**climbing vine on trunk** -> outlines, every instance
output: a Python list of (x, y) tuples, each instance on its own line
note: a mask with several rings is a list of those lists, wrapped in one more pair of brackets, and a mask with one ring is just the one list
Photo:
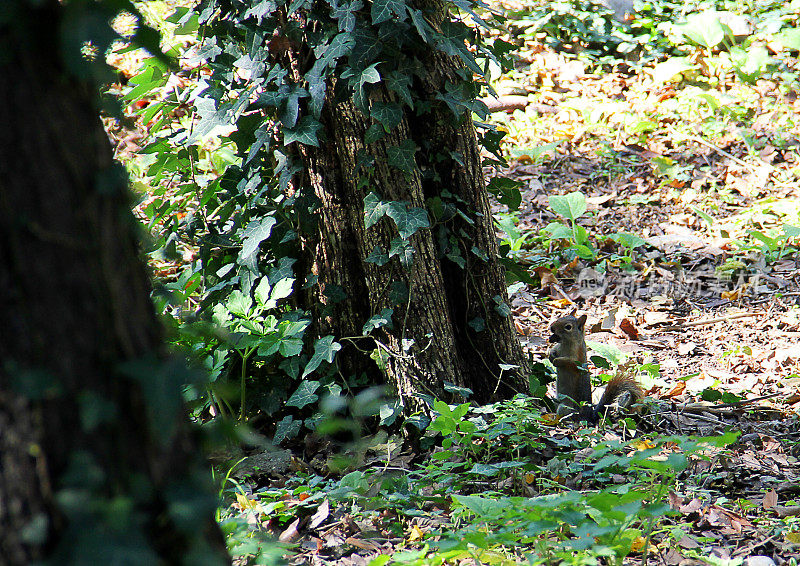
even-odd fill
[[(200, 257), (190, 276), (203, 278), (205, 312), (213, 312), (213, 321), (231, 331), (211, 356), (240, 371), (243, 389), (249, 378), (272, 393), (267, 412), (283, 400), (298, 409), (315, 402), (323, 392), (337, 394), (348, 388), (389, 381), (402, 402), (386, 404), (380, 413), (390, 421), (402, 405), (408, 409), (466, 386), (482, 401), (525, 390), (525, 363), (511, 321), (482, 169), (479, 140), (496, 154), (501, 134), (483, 124), (477, 134), (472, 116), (485, 117), (486, 107), (478, 100), (484, 67), (494, 56), (465, 18), (484, 26), (491, 15), (480, 3), (407, 0), (259, 1), (207, 0), (177, 21), (189, 26), (195, 17), (203, 39), (193, 57), (211, 70), (191, 95), (196, 114), (189, 130), (162, 135), (144, 151), (157, 155), (148, 173), (157, 179), (177, 174), (200, 195), (197, 212), (173, 225), (172, 233), (200, 242)], [(194, 174), (198, 142), (230, 126), (237, 157), (219, 178), (200, 180)], [(290, 416), (278, 425), (279, 438), (299, 430)], [(132, 81), (141, 85), (159, 72), (153, 66)], [(189, 164), (183, 172), (175, 163)]]

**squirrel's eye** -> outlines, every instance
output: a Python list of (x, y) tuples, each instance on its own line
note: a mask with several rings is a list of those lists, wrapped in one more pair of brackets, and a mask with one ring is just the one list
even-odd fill
[(565, 331), (571, 331), (572, 329), (572, 325), (570, 324), (565, 325)]

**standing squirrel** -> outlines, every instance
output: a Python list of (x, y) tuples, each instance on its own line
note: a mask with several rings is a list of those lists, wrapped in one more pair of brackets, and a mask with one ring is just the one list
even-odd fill
[(591, 403), (591, 388), (587, 362), (587, 351), (584, 335), (584, 328), (587, 318), (585, 314), (576, 319), (574, 310), (572, 314), (562, 317), (552, 323), (550, 341), (555, 343), (549, 353), (549, 359), (556, 368), (557, 375), (556, 382), (558, 408), (556, 413), (560, 416), (565, 416), (571, 413), (578, 413), (580, 419), (595, 423), (604, 412), (606, 407), (627, 393), (629, 398), (623, 404), (627, 406), (644, 397), (643, 390), (634, 377), (627, 375), (617, 375), (609, 381), (599, 403), (593, 407)]

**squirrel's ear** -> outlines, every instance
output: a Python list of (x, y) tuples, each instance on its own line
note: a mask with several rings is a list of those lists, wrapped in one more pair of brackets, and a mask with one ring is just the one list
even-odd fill
[(583, 328), (587, 320), (587, 315), (585, 314), (578, 319), (578, 323), (579, 327)]
[(577, 307), (576, 307), (570, 312), (569, 316), (575, 316), (577, 312)]

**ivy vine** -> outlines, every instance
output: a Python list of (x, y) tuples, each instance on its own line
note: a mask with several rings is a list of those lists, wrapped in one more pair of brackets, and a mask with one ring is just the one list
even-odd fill
[[(178, 9), (170, 21), (186, 32), (197, 30), (201, 39), (186, 60), (197, 69), (190, 88), (175, 89), (140, 112), (156, 135), (144, 151), (149, 160), (144, 174), (162, 187), (145, 210), (154, 227), (158, 221), (164, 226), (156, 253), (170, 255), (181, 241), (198, 245), (197, 258), (169, 289), (185, 300), (188, 288), (202, 296), (199, 313), (213, 313), (212, 321), (224, 332), (201, 331), (192, 316), (179, 319), (177, 339), (194, 350), (212, 373), (208, 389), (194, 391), (198, 409), (233, 414), (220, 383), (231, 378), (241, 379), (240, 418), (246, 414), (245, 382), (249, 371), (259, 374), (258, 387), (272, 394), (252, 399), (264, 412), (273, 413), (288, 399), (301, 408), (316, 401), (319, 386), (336, 395), (348, 386), (328, 378), (335, 370), (335, 356), (341, 340), (359, 338), (325, 336), (311, 340), (312, 317), (302, 293), (319, 283), (301, 259), (302, 239), (315, 232), (320, 202), (308, 187), (300, 157), (305, 148), (333, 142), (320, 119), (325, 100), (349, 99), (368, 123), (362, 144), (378, 143), (399, 126), (409, 112), (421, 121), (439, 104), (449, 109), (453, 122), (486, 117), (486, 108), (477, 98), (490, 60), (507, 64), (508, 43), (485, 44), (474, 26), (493, 26), (495, 18), (480, 1), (342, 0), (205, 0), (194, 10)], [(448, 191), (429, 199), (425, 208), (405, 201), (389, 200), (371, 190), (364, 200), (364, 223), (367, 230), (385, 218), (394, 224), (398, 235), (385, 250), (377, 245), (366, 260), (382, 268), (397, 258), (402, 268), (410, 268), (415, 258), (410, 239), (419, 231), (436, 227), (442, 254), (463, 268), (463, 245), (446, 225), (457, 214), (468, 220), (470, 213)], [(429, 155), (410, 138), (386, 148), (387, 165), (407, 175), (436, 175), (436, 168), (419, 165), (464, 158), (453, 151), (448, 155)], [(414, 87), (427, 73), (423, 63), (433, 49), (458, 58), (463, 65), (456, 81), (426, 100)], [(133, 101), (162, 89), (168, 74), (160, 62), (152, 59), (133, 80), (126, 99)], [(364, 336), (394, 324), (392, 307), (374, 314), (363, 326)], [(503, 134), (479, 123), (481, 142), (501, 160), (498, 143)], [(359, 186), (369, 187), (372, 158), (361, 153), (357, 172)], [(513, 201), (514, 185), (490, 186), (502, 198)], [(409, 290), (394, 286), (390, 294), (397, 305), (407, 300)], [(283, 419), (277, 430), (279, 438), (296, 428), (296, 421)], [(329, 285), (324, 291), (331, 304), (341, 299), (342, 290)], [(188, 106), (194, 110), (176, 126), (175, 114)], [(389, 96), (378, 100), (370, 94), (382, 88)], [(183, 215), (185, 202), (192, 202), (190, 213)], [(320, 381), (301, 381), (315, 374)]]

